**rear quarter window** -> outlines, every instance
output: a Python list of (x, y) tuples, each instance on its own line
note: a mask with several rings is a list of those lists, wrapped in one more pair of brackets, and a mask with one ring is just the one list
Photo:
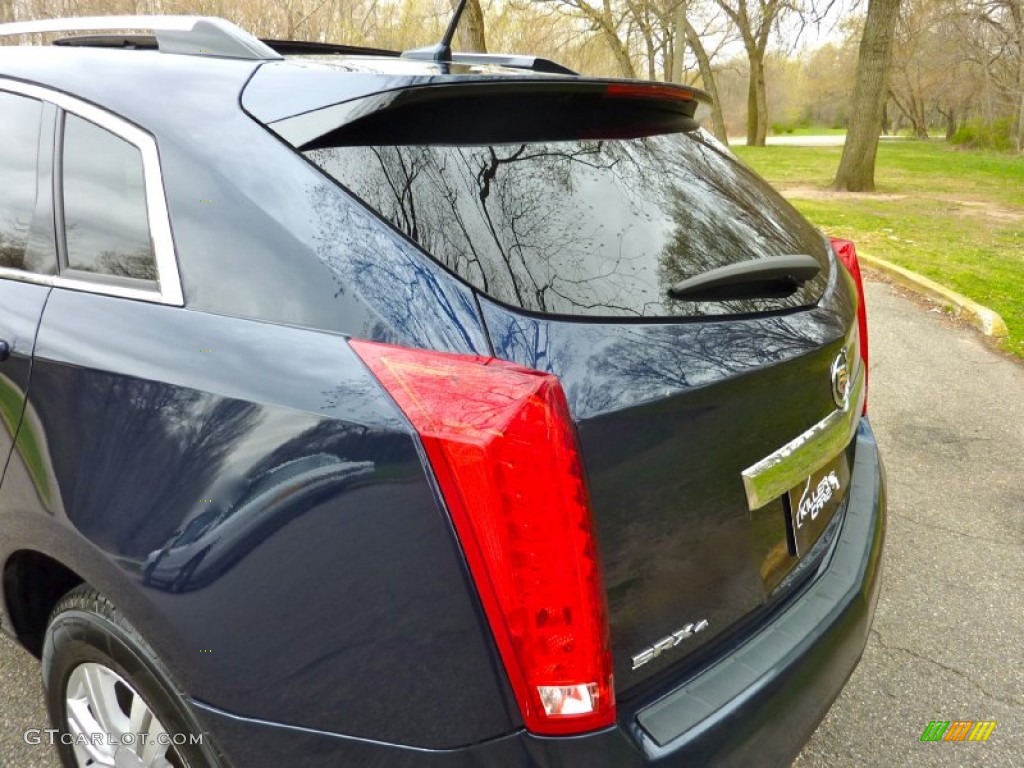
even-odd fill
[(146, 202), (142, 157), (138, 148), (110, 132), (75, 115), (66, 114), (63, 141), (63, 205), (68, 267), (72, 270), (99, 275), (157, 281), (157, 267), (151, 239)]
[[(703, 130), (628, 139), (607, 139), (471, 146), (463, 145), (342, 146), (306, 151), (306, 156), (421, 248), (481, 292), (505, 304), (540, 313), (572, 316), (649, 318), (771, 311), (814, 304), (824, 291), (829, 255), (823, 236), (770, 187)], [(760, 257), (803, 253), (817, 257), (824, 267), (817, 277), (786, 298), (696, 302), (672, 299), (666, 291), (676, 282), (721, 266)]]

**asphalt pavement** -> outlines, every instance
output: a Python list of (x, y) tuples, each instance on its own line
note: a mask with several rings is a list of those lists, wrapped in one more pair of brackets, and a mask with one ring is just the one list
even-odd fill
[[(867, 283), (871, 346), (869, 411), (886, 463), (889, 481), (889, 521), (882, 590), (873, 627), (862, 662), (797, 761), (796, 766), (984, 766), (1014, 768), (1024, 767), (1024, 366), (992, 350), (974, 330), (957, 327), (940, 312), (901, 296), (886, 283)], [(57, 768), (51, 748), (25, 744), (24, 730), (46, 727), (36, 661), (6, 639), (0, 639), (0, 768)], [(997, 724), (987, 742), (920, 742), (925, 726), (934, 721), (994, 720)]]
[[(867, 283), (870, 345), (869, 413), (888, 471), (889, 513), (882, 588), (869, 641), (861, 663), (804, 750), (795, 766), (976, 766), (1018, 768), (1024, 765), (1024, 366), (990, 349), (976, 330), (955, 327), (941, 311), (901, 297), (887, 283)], [(988, 742), (920, 742), (930, 721), (997, 721)]]

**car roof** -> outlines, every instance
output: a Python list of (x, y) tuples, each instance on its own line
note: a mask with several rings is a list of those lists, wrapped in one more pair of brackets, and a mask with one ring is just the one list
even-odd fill
[(0, 46), (0, 75), (48, 87), (88, 100), (143, 126), (151, 125), (154, 114), (148, 94), (161, 93), (160, 105), (166, 110), (179, 100), (182, 107), (203, 97), (201, 91), (238, 101), (259, 121), (266, 123), (340, 101), (417, 84), (478, 80), (524, 79), (537, 77), (574, 79), (569, 75), (540, 73), (488, 63), (478, 64), (447, 63), (382, 55), (301, 55), (272, 60), (260, 60), (168, 54), (157, 51), (83, 46)]
[(159, 124), (159, 114), (173, 108), (186, 109), (208, 98), (237, 98), (244, 85), (261, 62), (249, 60), (161, 54), (157, 51), (68, 48), (52, 46), (0, 46), (0, 78), (11, 78), (35, 84), (72, 95), (115, 113), (143, 127)]
[(457, 64), (379, 56), (350, 56), (308, 57), (302, 56), (264, 63), (246, 86), (242, 101), (243, 107), (259, 121), (269, 123), (329, 105), (384, 91), (397, 90), (415, 85), (435, 85), (457, 82), (539, 79), (555, 79), (576, 80), (578, 76), (549, 73), (540, 73), (488, 64)]

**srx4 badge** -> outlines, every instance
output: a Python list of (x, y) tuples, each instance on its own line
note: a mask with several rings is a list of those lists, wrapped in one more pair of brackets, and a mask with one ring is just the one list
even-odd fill
[(654, 659), (664, 652), (673, 648), (684, 640), (705, 629), (709, 626), (708, 620), (704, 619), (697, 622), (687, 624), (682, 628), (663, 638), (636, 654), (632, 656), (632, 669), (634, 670)]

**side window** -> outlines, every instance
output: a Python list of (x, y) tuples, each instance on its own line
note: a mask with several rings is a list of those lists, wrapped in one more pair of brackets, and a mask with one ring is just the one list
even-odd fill
[(25, 270), (25, 255), (36, 205), (38, 148), (42, 106), (38, 100), (0, 91), (0, 266)]
[(65, 115), (63, 138), (63, 206), (68, 268), (92, 274), (156, 281), (158, 277), (147, 212), (142, 157), (137, 147), (93, 123), (69, 113)]

